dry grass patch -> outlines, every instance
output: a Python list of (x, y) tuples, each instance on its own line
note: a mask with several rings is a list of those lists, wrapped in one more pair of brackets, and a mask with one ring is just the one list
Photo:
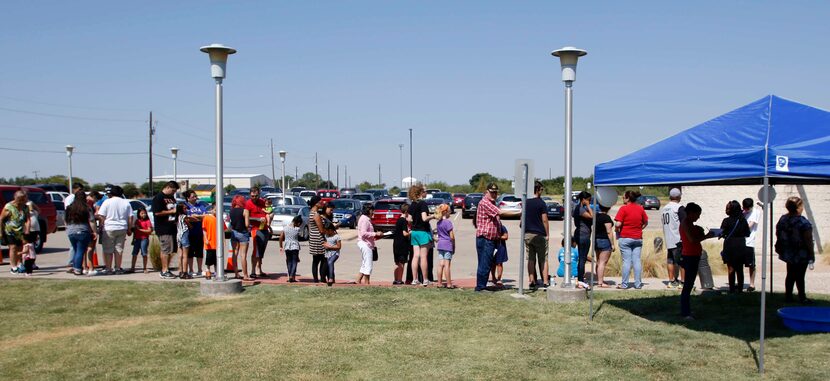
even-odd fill
[[(663, 238), (663, 234), (659, 231), (651, 230), (646, 230), (643, 234), (643, 244), (641, 254), (641, 258), (644, 278), (667, 278), (667, 253), (665, 246), (661, 246), (659, 250), (654, 245), (655, 238)], [(719, 254), (722, 248), (722, 243), (704, 241), (704, 249), (707, 253), (710, 266), (714, 275), (723, 275), (727, 273), (726, 265), (723, 264)], [(622, 262), (618, 246), (617, 249), (611, 256), (606, 268), (606, 276), (621, 276), (621, 270)]]

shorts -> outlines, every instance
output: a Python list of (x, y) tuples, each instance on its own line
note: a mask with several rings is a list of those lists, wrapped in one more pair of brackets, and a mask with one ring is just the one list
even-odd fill
[(171, 234), (166, 234), (164, 235), (158, 235), (160, 246), (160, 250), (161, 254), (166, 255), (171, 255), (177, 251), (177, 246), (175, 236)]
[(543, 263), (547, 261), (548, 251), (548, 246), (547, 237), (540, 234), (526, 233), (524, 241), (528, 255), (528, 261), (535, 261), (539, 263)]
[(106, 254), (119, 253), (119, 254), (123, 253), (126, 237), (127, 230), (125, 229), (123, 230), (105, 231), (102, 240), (103, 252)]
[(755, 253), (754, 247), (748, 247), (746, 248), (745, 261), (745, 267), (751, 268), (755, 268), (756, 266)]
[(361, 266), (359, 272), (364, 275), (371, 275), (373, 267), (373, 250), (364, 242), (358, 242), (358, 247), (361, 252), (362, 256)]
[(495, 263), (496, 264), (500, 265), (508, 261), (507, 249), (497, 249), (495, 253), (494, 259)]
[(667, 249), (667, 264), (669, 264), (680, 265), (681, 257), (681, 248), (677, 247), (673, 248)]
[(411, 246), (406, 246), (405, 248), (401, 247), (399, 248), (397, 247), (393, 248), (394, 262), (397, 264), (404, 264), (408, 263), (409, 259), (410, 252), (412, 248)]
[(188, 258), (202, 258), (204, 253), (204, 246), (202, 245), (193, 245), (189, 248), (188, 253)]
[(231, 238), (231, 242), (234, 243), (242, 243), (246, 244), (249, 243), (251, 236), (250, 232), (240, 232), (233, 230), (232, 231)]
[(611, 251), (611, 241), (608, 239), (604, 239), (600, 238), (595, 240), (595, 245), (597, 252), (607, 252)]
[(453, 257), (453, 253), (452, 251), (438, 250), (438, 253), (439, 259), (451, 261)]
[(188, 248), (191, 246), (189, 236), (189, 232), (185, 231), (184, 233), (180, 233), (180, 237), (178, 237), (178, 239), (179, 247), (184, 248)]
[(6, 239), (6, 244), (10, 246), (22, 246), (23, 244), (23, 239), (22, 234), (17, 235), (19, 234), (9, 233), (7, 231), (5, 241)]
[(206, 249), (205, 252), (205, 265), (206, 267), (211, 266), (216, 266), (217, 261), (216, 254), (216, 249)]
[(413, 230), (410, 235), (410, 241), (413, 246), (423, 246), (429, 244), (432, 240), (431, 235), (427, 232), (421, 231), (417, 231)]

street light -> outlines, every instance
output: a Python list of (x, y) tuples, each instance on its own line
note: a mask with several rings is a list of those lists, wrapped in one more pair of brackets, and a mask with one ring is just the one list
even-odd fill
[(170, 149), (173, 160), (173, 171), (174, 181), (178, 183), (177, 176), (177, 156), (179, 149), (175, 147), (170, 148)]
[(72, 155), (74, 148), (74, 146), (70, 145), (66, 145), (65, 147), (68, 160), (69, 180), (69, 187), (71, 193), (72, 191), (73, 186), (72, 161)]
[(281, 162), (282, 176), (282, 186), (283, 200), (285, 200), (286, 191), (285, 184), (285, 160), (287, 152), (283, 150), (282, 149), (279, 153), (280, 158)]
[[(215, 91), (215, 98), (216, 104), (215, 108), (216, 136), (216, 176), (215, 203), (216, 217), (218, 221), (223, 221), (224, 217), (223, 204), (224, 195), (223, 174), (223, 124), (222, 83), (225, 76), (225, 71), (228, 55), (236, 53), (235, 49), (214, 43), (210, 45), (201, 47), (200, 51), (208, 54), (211, 64), (211, 75), (214, 79), (216, 84)], [(217, 248), (216, 246), (217, 265), (216, 267), (217, 273), (214, 279), (218, 281), (225, 281), (224, 266), (225, 263), (224, 258), (225, 253), (224, 244), (224, 223), (218, 222), (216, 226)]]
[(573, 119), (572, 115), (573, 101), (573, 95), (572, 86), (576, 76), (576, 71), (578, 58), (587, 54), (585, 50), (579, 49), (572, 47), (564, 47), (551, 53), (554, 57), (559, 57), (561, 66), (562, 80), (565, 84), (566, 106), (565, 131), (566, 140), (565, 145), (565, 207), (564, 226), (565, 234), (565, 281), (562, 287), (569, 288), (573, 287), (571, 270), (572, 226), (572, 207), (571, 203), (572, 181), (572, 139)]

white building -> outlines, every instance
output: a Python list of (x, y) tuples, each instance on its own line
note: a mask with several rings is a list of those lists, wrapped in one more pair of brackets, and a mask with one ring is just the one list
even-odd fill
[[(786, 199), (794, 195), (800, 197), (804, 203), (804, 210), (803, 214), (813, 225), (813, 234), (818, 253), (822, 253), (822, 246), (828, 244), (830, 239), (830, 186), (820, 185), (775, 185), (774, 189), (776, 194), (772, 204), (772, 227), (771, 234), (774, 235), (774, 226), (782, 215), (787, 213), (785, 206)], [(706, 229), (719, 227), (725, 215), (725, 205), (732, 200), (740, 202), (745, 198), (751, 198), (757, 203), (760, 197), (761, 185), (750, 185), (746, 186), (682, 186), (682, 203), (695, 202), (704, 209), (698, 224)], [(761, 231), (759, 230), (757, 238), (760, 242)], [(759, 241), (756, 247), (760, 247)]]
[[(275, 182), (263, 174), (224, 174), (223, 177), (224, 186), (233, 185), (237, 188), (249, 188), (255, 185), (266, 186), (274, 186)], [(206, 184), (215, 184), (215, 174), (183, 174), (177, 176), (177, 180), (184, 189), (188, 189), (195, 185)], [(160, 176), (154, 176), (154, 181), (168, 181), (173, 180), (173, 175), (164, 175)]]
[(405, 177), (401, 182), (401, 186), (403, 190), (407, 190), (413, 185), (421, 183), (415, 178), (413, 177)]

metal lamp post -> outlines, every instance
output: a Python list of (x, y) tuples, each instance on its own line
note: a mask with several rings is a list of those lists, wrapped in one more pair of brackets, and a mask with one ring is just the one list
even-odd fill
[(65, 147), (68, 160), (69, 185), (70, 193), (72, 190), (73, 186), (72, 159), (72, 155), (74, 148), (74, 146), (70, 145), (66, 145)]
[(287, 152), (283, 150), (282, 149), (279, 153), (280, 158), (281, 162), (282, 176), (282, 186), (283, 196), (284, 198), (286, 194), (285, 181), (285, 160)]
[(170, 149), (173, 161), (173, 173), (174, 181), (178, 183), (177, 176), (177, 156), (179, 149), (175, 147), (173, 147)]
[(587, 54), (585, 50), (579, 49), (572, 47), (564, 47), (554, 51), (553, 50), (552, 55), (559, 58), (561, 66), (562, 80), (565, 84), (566, 107), (565, 126), (565, 197), (564, 204), (565, 214), (564, 218), (565, 242), (565, 281), (561, 287), (570, 288), (574, 287), (572, 276), (571, 262), (572, 250), (572, 201), (571, 197), (572, 187), (572, 162), (573, 96), (572, 86), (575, 79), (578, 58)]
[(218, 44), (212, 44), (200, 48), (201, 51), (208, 54), (211, 62), (211, 75), (214, 79), (216, 84), (215, 89), (215, 99), (216, 105), (215, 109), (216, 135), (216, 174), (215, 205), (217, 222), (216, 226), (217, 248), (216, 246), (217, 264), (216, 268), (217, 273), (214, 279), (218, 281), (225, 281), (224, 267), (225, 263), (224, 257), (225, 255), (224, 240), (221, 238), (224, 237), (224, 211), (223, 201), (224, 195), (223, 172), (223, 114), (222, 83), (225, 76), (225, 72), (228, 55), (236, 53), (235, 49)]

